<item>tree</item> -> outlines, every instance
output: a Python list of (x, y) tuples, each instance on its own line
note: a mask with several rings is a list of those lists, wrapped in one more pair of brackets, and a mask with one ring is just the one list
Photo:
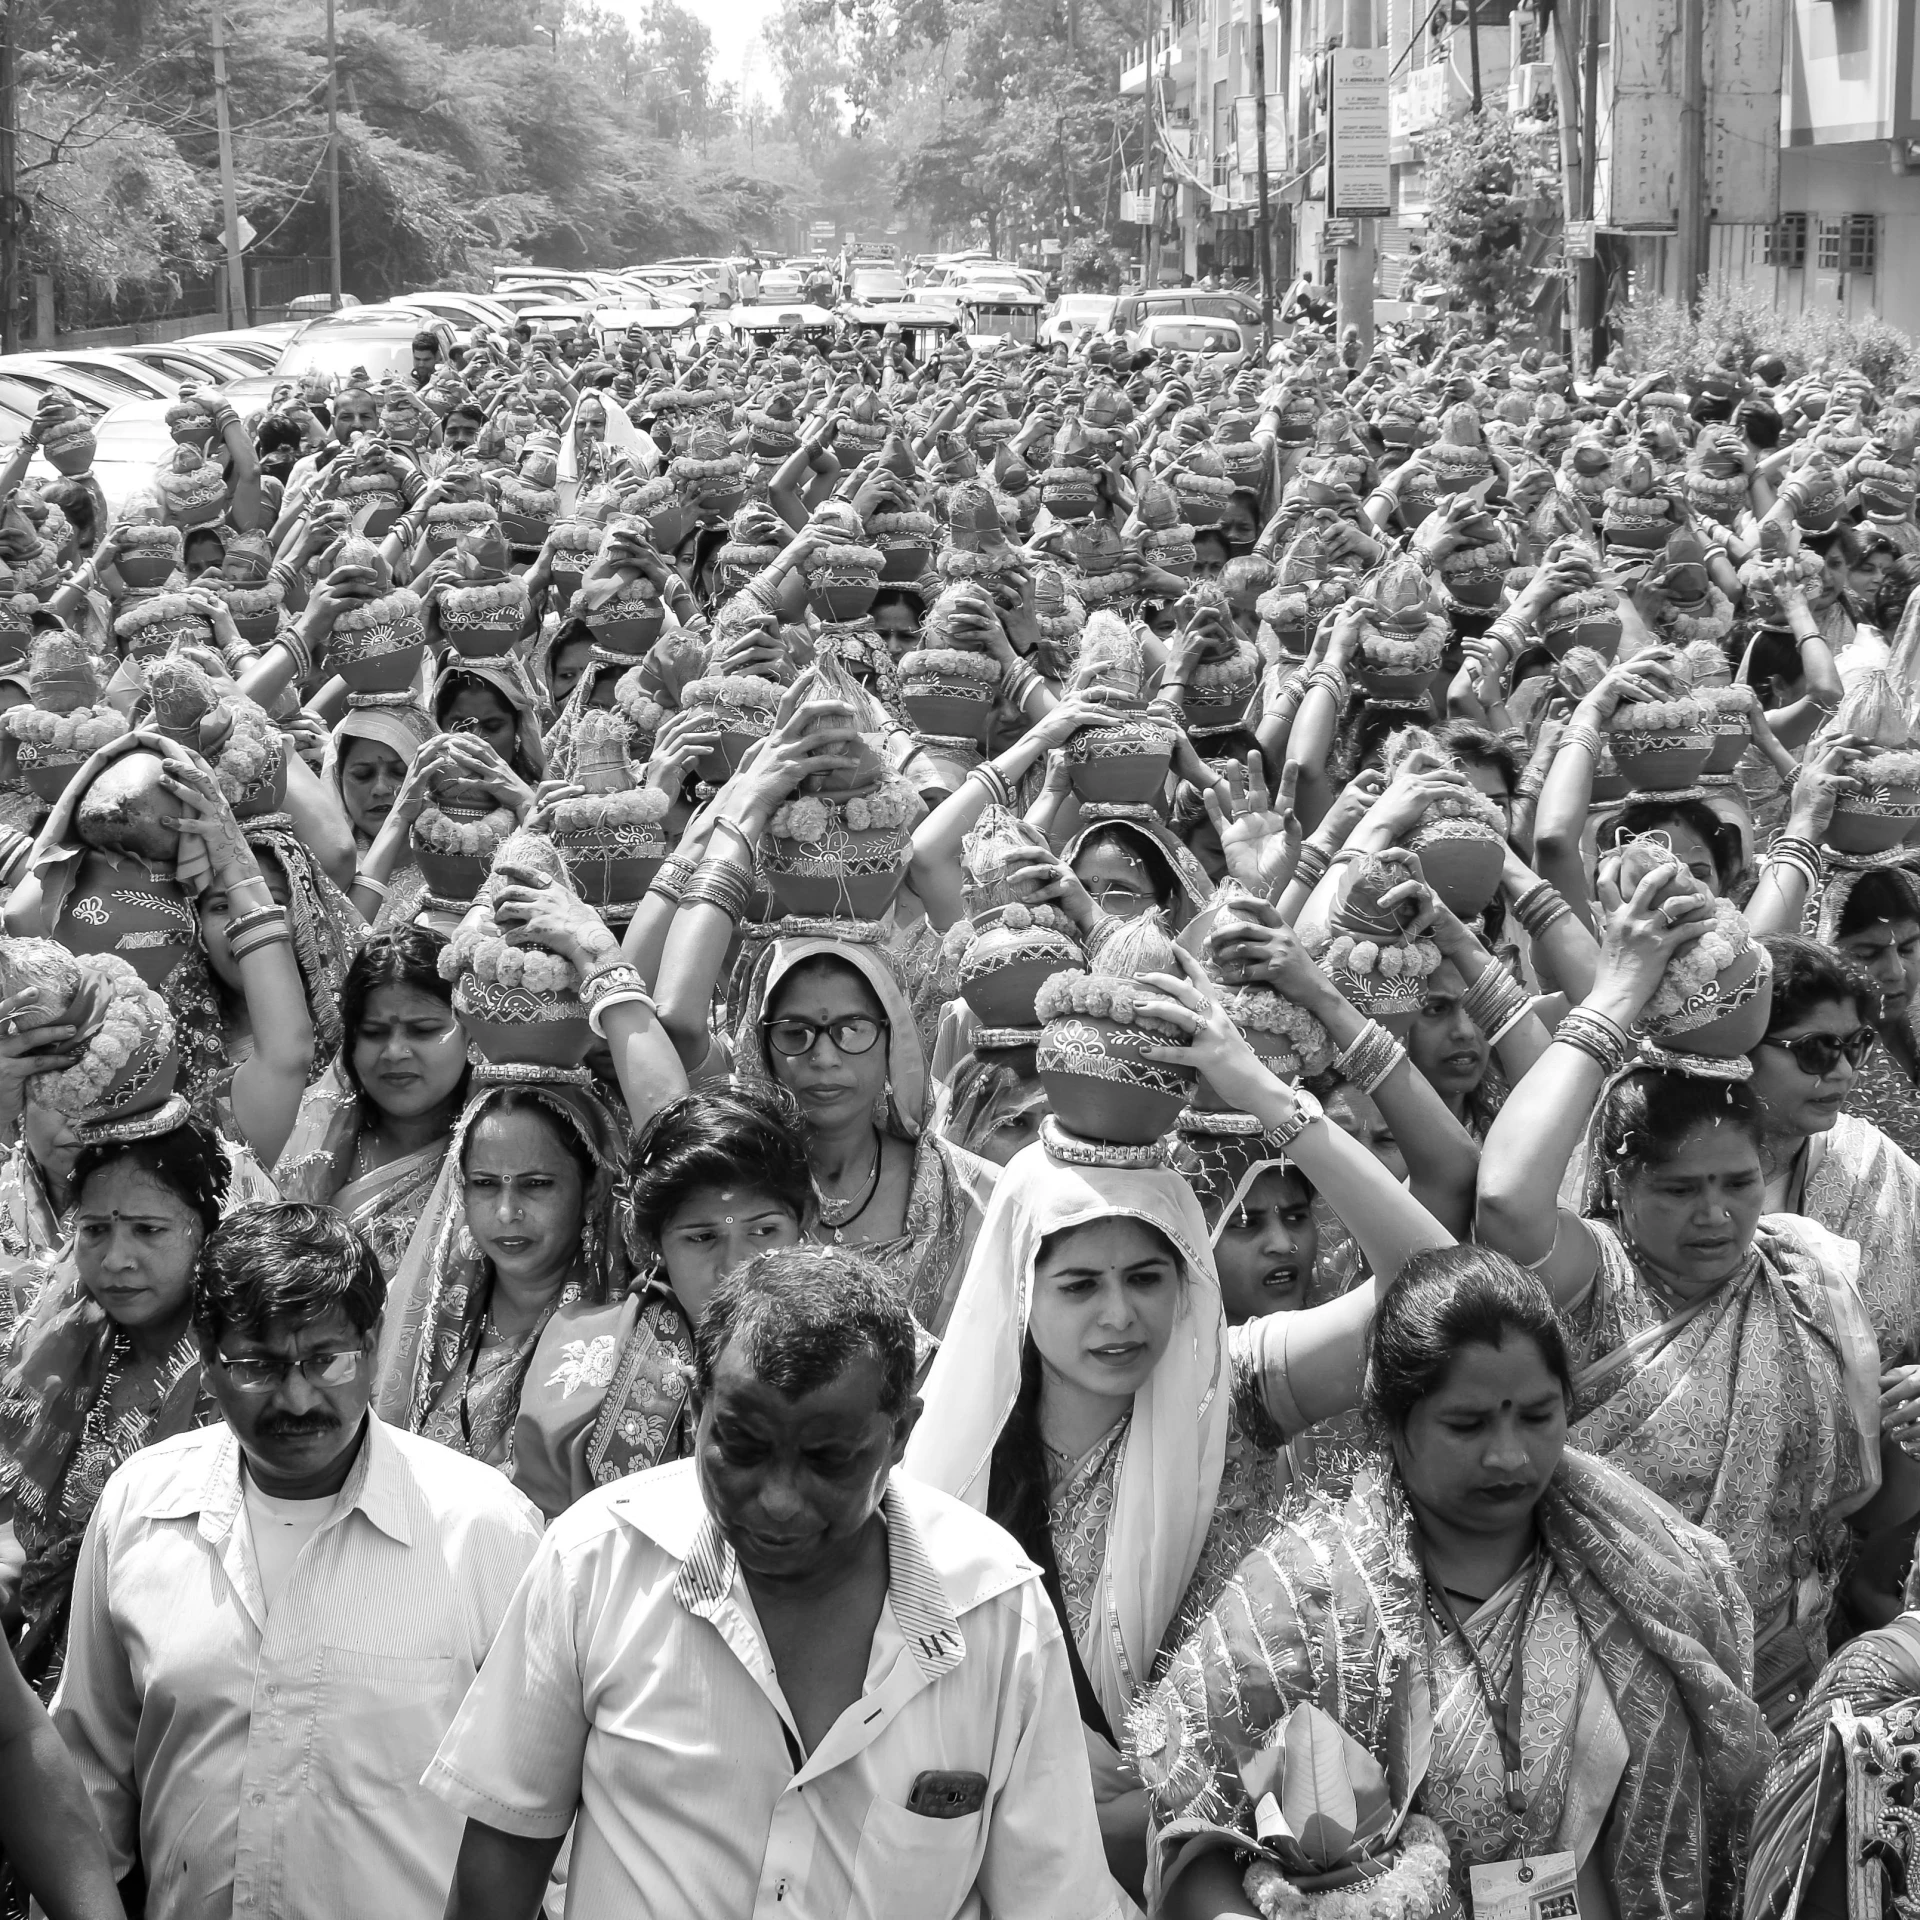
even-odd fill
[(1538, 143), (1531, 140), (1523, 153), (1511, 119), (1490, 111), (1477, 114), (1463, 112), (1418, 136), (1428, 193), (1430, 244), (1425, 258), (1438, 279), (1468, 305), (1484, 305), (1503, 323), (1529, 317), (1535, 270), (1526, 245), (1531, 228), (1546, 211), (1538, 191)]

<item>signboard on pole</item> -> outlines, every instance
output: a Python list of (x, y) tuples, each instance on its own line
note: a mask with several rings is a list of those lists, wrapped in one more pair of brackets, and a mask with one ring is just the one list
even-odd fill
[(1386, 217), (1391, 211), (1390, 136), (1388, 77), (1392, 57), (1385, 48), (1339, 48), (1333, 51), (1331, 81), (1329, 214), (1354, 218)]
[(1151, 224), (1153, 217), (1153, 195), (1148, 192), (1124, 189), (1119, 194), (1120, 209), (1119, 216), (1122, 221), (1142, 225)]
[(1564, 237), (1564, 255), (1570, 260), (1595, 258), (1595, 236), (1596, 222), (1589, 220), (1573, 220), (1565, 222)]

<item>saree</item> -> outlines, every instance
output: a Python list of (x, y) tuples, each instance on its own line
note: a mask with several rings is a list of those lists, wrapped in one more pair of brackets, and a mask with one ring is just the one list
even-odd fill
[[(347, 713), (332, 727), (329, 778), (345, 812), (341, 774), (346, 744), (356, 738), (368, 739), (392, 751), (409, 771), (423, 744), (439, 730), (413, 693), (350, 696)], [(410, 860), (390, 873), (387, 894), (372, 924), (375, 931), (412, 922), (426, 889), (418, 868)], [(356, 827), (355, 840), (362, 842)]]
[(929, 1095), (926, 1055), (900, 972), (887, 949), (825, 934), (775, 939), (762, 950), (753, 971), (734, 1039), (735, 1079), (779, 1092), (760, 1019), (784, 979), (806, 961), (828, 958), (853, 970), (871, 990), (887, 1019), (888, 1075), (883, 1131), (913, 1144), (914, 1161), (902, 1233), (886, 1240), (854, 1243), (896, 1282), (917, 1322), (938, 1338), (952, 1312), (1001, 1169), (947, 1140), (925, 1124)]
[(106, 1481), (117, 1466), (143, 1446), (213, 1421), (219, 1414), (202, 1381), (198, 1341), (190, 1329), (159, 1362), (139, 1360), (127, 1338), (86, 1292), (70, 1262), (51, 1276), (8, 1342), (0, 1369), (0, 1513), (10, 1518), (25, 1561), (18, 1603), (27, 1627), (15, 1650), (22, 1671), (47, 1699), (58, 1676), (74, 1573), (85, 1529)]
[(314, 1031), (314, 1067), (330, 1062), (343, 1041), (339, 1000), (346, 973), (368, 930), (360, 915), (297, 834), (292, 819), (283, 813), (248, 819), (243, 829), (250, 848), (275, 860), (285, 877), (288, 897), (286, 910), (291, 941)]
[(447, 1142), (434, 1142), (355, 1177), (352, 1170), (363, 1122), (362, 1102), (338, 1059), (304, 1093), (294, 1127), (273, 1173), (283, 1199), (335, 1207), (370, 1244), (390, 1285), (395, 1279), (444, 1161)]
[(1847, 1643), (1828, 1665), (1779, 1749), (1754, 1820), (1744, 1909), (1747, 1920), (1781, 1920), (1796, 1907), (1834, 1844), (1844, 1846), (1842, 1877), (1851, 1920), (1876, 1920), (1899, 1913), (1892, 1894), (1912, 1886), (1920, 1863), (1915, 1843), (1920, 1817), (1914, 1786), (1920, 1779), (1920, 1615), (1908, 1611), (1889, 1625)]
[(1808, 1137), (1808, 1160), (1800, 1213), (1839, 1239), (1856, 1243), (1859, 1249), (1858, 1283), (1877, 1341), (1883, 1368), (1920, 1358), (1920, 1166), (1874, 1123), (1844, 1111), (1828, 1132)]
[(532, 785), (546, 777), (546, 755), (538, 715), (538, 695), (526, 668), (518, 658), (510, 654), (496, 659), (452, 659), (438, 671), (431, 690), (428, 706), (437, 730), (445, 730), (445, 712), (462, 688), (463, 679), (498, 694), (514, 714), (516, 730), (514, 751), (508, 760), (512, 769)]
[[(523, 1386), (542, 1332), (561, 1303), (582, 1299), (602, 1303), (625, 1287), (624, 1235), (615, 1228), (616, 1180), (623, 1165), (622, 1145), (610, 1112), (588, 1088), (571, 1080), (489, 1081), (485, 1065), (475, 1068), (475, 1089), (453, 1130), (431, 1193), (390, 1289), (375, 1364), (373, 1407), (380, 1418), (494, 1464), (511, 1464), (511, 1444)], [(482, 1350), (493, 1277), (466, 1224), (462, 1170), (465, 1143), (473, 1128), (510, 1086), (530, 1095), (588, 1154), (596, 1175), (584, 1194), (581, 1245), (574, 1272), (527, 1335), (510, 1347)]]
[(1854, 1279), (1858, 1251), (1796, 1215), (1763, 1217), (1745, 1273), (1676, 1314), (1640, 1275), (1617, 1232), (1604, 1222), (1588, 1220), (1601, 1258), (1587, 1298), (1563, 1315), (1575, 1377), (1571, 1441), (1616, 1465), (1724, 1543), (1763, 1638), (1789, 1625), (1799, 1635), (1815, 1669), (1825, 1658), (1827, 1618), (1846, 1543), (1845, 1516), (1866, 1502), (1879, 1485), (1878, 1352)]
[(1465, 1653), (1441, 1657), (1430, 1634), (1410, 1511), (1389, 1457), (1377, 1456), (1344, 1496), (1310, 1492), (1273, 1528), (1131, 1716), (1129, 1745), (1153, 1800), (1149, 1892), (1156, 1899), (1194, 1856), (1221, 1847), (1250, 1848), (1255, 1811), (1239, 1770), (1294, 1705), (1309, 1701), (1329, 1714), (1382, 1765), (1397, 1816), (1424, 1811), (1446, 1830), (1455, 1865), (1511, 1850), (1516, 1817), (1530, 1851), (1581, 1838), (1598, 1856), (1620, 1920), (1735, 1914), (1745, 1822), (1772, 1744), (1751, 1701), (1752, 1618), (1724, 1549), (1611, 1465), (1568, 1450), (1536, 1511), (1543, 1578), (1529, 1623), (1524, 1594), (1505, 1589), (1476, 1613), (1469, 1633), (1495, 1657), (1519, 1655), (1520, 1627), (1528, 1624), (1522, 1750), (1529, 1795), (1525, 1815), (1511, 1815), (1497, 1790), (1487, 1808), (1484, 1741), (1461, 1717), (1473, 1699), (1457, 1684)]
[[(1184, 1180), (1167, 1170), (1066, 1166), (1036, 1143), (1017, 1154), (1002, 1173), (922, 1396), (924, 1411), (908, 1443), (904, 1471), (985, 1511), (994, 1449), (1019, 1395), (1036, 1260), (1045, 1237), (1097, 1220), (1122, 1216), (1143, 1222), (1167, 1237), (1185, 1268), (1181, 1300), (1167, 1351), (1135, 1398), (1109, 1465), (1093, 1462), (1085, 1477), (1099, 1501), (1051, 1528), (1063, 1581), (1099, 1548), (1096, 1570), (1084, 1578), (1087, 1618), (1074, 1637), (1087, 1678), (1109, 1727), (1120, 1728), (1137, 1689), (1144, 1683), (1201, 1556), (1221, 1478), (1230, 1418), (1218, 1288), (1198, 1206)], [(1111, 1799), (1139, 1784), (1116, 1748), (1092, 1727), (1086, 1735), (1097, 1799)]]

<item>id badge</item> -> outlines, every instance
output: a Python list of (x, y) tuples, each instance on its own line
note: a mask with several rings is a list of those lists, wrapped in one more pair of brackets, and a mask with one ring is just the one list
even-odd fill
[(1580, 1920), (1576, 1864), (1572, 1852), (1554, 1852), (1470, 1866), (1470, 1892), (1473, 1920)]

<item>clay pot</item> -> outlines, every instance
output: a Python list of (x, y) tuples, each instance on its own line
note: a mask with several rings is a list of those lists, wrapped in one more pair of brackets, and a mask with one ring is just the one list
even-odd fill
[[(1276, 1076), (1291, 1083), (1300, 1072), (1301, 1063), (1292, 1041), (1287, 1035), (1243, 1027), (1242, 1032), (1254, 1052)], [(1190, 1105), (1193, 1110), (1209, 1113), (1238, 1112), (1233, 1104), (1218, 1094), (1203, 1074), (1198, 1080)]]
[(551, 519), (513, 512), (503, 508), (499, 517), (502, 534), (509, 546), (515, 549), (529, 549), (535, 552), (544, 544), (551, 526)]
[(887, 913), (904, 879), (911, 846), (910, 835), (895, 827), (857, 831), (836, 825), (829, 843), (811, 844), (779, 838), (770, 839), (762, 862), (768, 891), (777, 913), (796, 917), (877, 920)]
[(994, 704), (991, 690), (971, 682), (947, 682), (932, 678), (901, 682), (901, 706), (918, 734), (927, 737), (985, 742), (989, 733)]
[(180, 960), (193, 950), (199, 939), (198, 921), (188, 895), (168, 874), (158, 873), (136, 856), (89, 852), (80, 867), (58, 924), (57, 938), (77, 956), (113, 952), (129, 962), (148, 986), (159, 990)]
[(1767, 959), (1764, 950), (1755, 942), (1715, 979), (1712, 990), (1694, 1004), (1648, 1028), (1649, 1036), (1664, 1049), (1727, 1060), (1749, 1053), (1765, 1035), (1771, 1018), (1772, 997), (1760, 975)]
[(1649, 792), (1670, 792), (1695, 785), (1711, 757), (1713, 737), (1704, 726), (1684, 733), (1660, 733), (1641, 735), (1616, 732), (1608, 734), (1608, 744), (1619, 772), (1631, 790)]
[(476, 897), (490, 870), (491, 857), (453, 853), (431, 849), (415, 843), (412, 848), (415, 861), (430, 893), (440, 899), (463, 903), (470, 902)]
[(1077, 945), (1064, 934), (1035, 924), (1020, 930), (995, 923), (979, 930), (961, 958), (959, 973), (960, 994), (981, 1024), (989, 1028), (1032, 1028), (1038, 1025), (1034, 999), (1047, 977), (1083, 964)]
[(1712, 725), (1713, 743), (1709, 758), (1703, 770), (1707, 776), (1730, 774), (1737, 768), (1752, 737), (1745, 713), (1714, 715)]
[(34, 795), (50, 804), (58, 800), (75, 772), (91, 756), (85, 752), (45, 749), (22, 742), (17, 746), (16, 763), (22, 784)]
[(667, 843), (656, 825), (567, 830), (556, 826), (551, 835), (563, 856), (576, 891), (592, 906), (628, 918), (668, 853)]
[(512, 610), (494, 610), (470, 613), (443, 605), (438, 613), (441, 632), (455, 652), (468, 659), (493, 659), (508, 655), (518, 638), (524, 621)]
[(95, 435), (90, 431), (67, 438), (55, 444), (43, 445), (42, 452), (56, 471), (65, 477), (79, 477), (90, 470), (97, 451), (97, 440)]
[(1827, 844), (1838, 852), (1850, 855), (1881, 854), (1900, 844), (1920, 823), (1920, 787), (1894, 787), (1841, 795), (1826, 836)]
[(879, 580), (884, 584), (911, 582), (920, 579), (931, 567), (933, 552), (932, 544), (917, 534), (881, 533), (873, 537), (872, 544), (883, 553), (883, 564)]
[(658, 639), (664, 628), (665, 610), (657, 597), (616, 601), (583, 616), (595, 643), (604, 651), (637, 661), (642, 658)]
[(1355, 681), (1368, 698), (1386, 704), (1414, 706), (1426, 704), (1431, 676), (1427, 670), (1380, 667), (1362, 661), (1355, 662)]
[(865, 618), (879, 592), (880, 575), (876, 573), (857, 579), (824, 580), (809, 587), (808, 598), (812, 609), (825, 620), (844, 623)]
[(1164, 1042), (1144, 1029), (1093, 1016), (1070, 1014), (1046, 1022), (1039, 1041), (1036, 1062), (1038, 1076), (1047, 1090), (1051, 1111), (1061, 1126), (1081, 1138), (1135, 1146), (1149, 1145), (1170, 1130), (1192, 1098), (1196, 1075), (1146, 1058), (1146, 1050)]
[(278, 759), (271, 772), (243, 791), (231, 804), (235, 818), (243, 820), (261, 817), (281, 811), (284, 805), (288, 781), (287, 750), (282, 740)]
[(538, 992), (481, 981), (470, 973), (463, 973), (454, 985), (452, 1003), (476, 1049), (491, 1063), (578, 1068), (594, 1042), (581, 1001), (573, 993)]
[(1234, 728), (1241, 725), (1258, 686), (1257, 680), (1251, 680), (1241, 687), (1186, 688), (1183, 708), (1187, 730), (1205, 732)]
[(1409, 844), (1420, 860), (1422, 873), (1449, 910), (1465, 922), (1477, 920), (1498, 892), (1505, 861), (1505, 843), (1488, 828), (1458, 819), (1449, 819), (1417, 832)]
[(1164, 788), (1174, 743), (1172, 730), (1152, 720), (1134, 719), (1108, 727), (1084, 727), (1064, 747), (1070, 782), (1082, 802), (1097, 805), (1147, 806), (1159, 798)]
[(414, 684), (425, 649), (424, 636), (416, 624), (403, 628), (392, 622), (365, 628), (334, 631), (327, 648), (325, 666), (345, 682), (353, 693), (382, 693), (403, 691)]
[(116, 555), (112, 565), (129, 587), (142, 592), (162, 588), (181, 564), (181, 545), (176, 541), (160, 547), (148, 547)]

